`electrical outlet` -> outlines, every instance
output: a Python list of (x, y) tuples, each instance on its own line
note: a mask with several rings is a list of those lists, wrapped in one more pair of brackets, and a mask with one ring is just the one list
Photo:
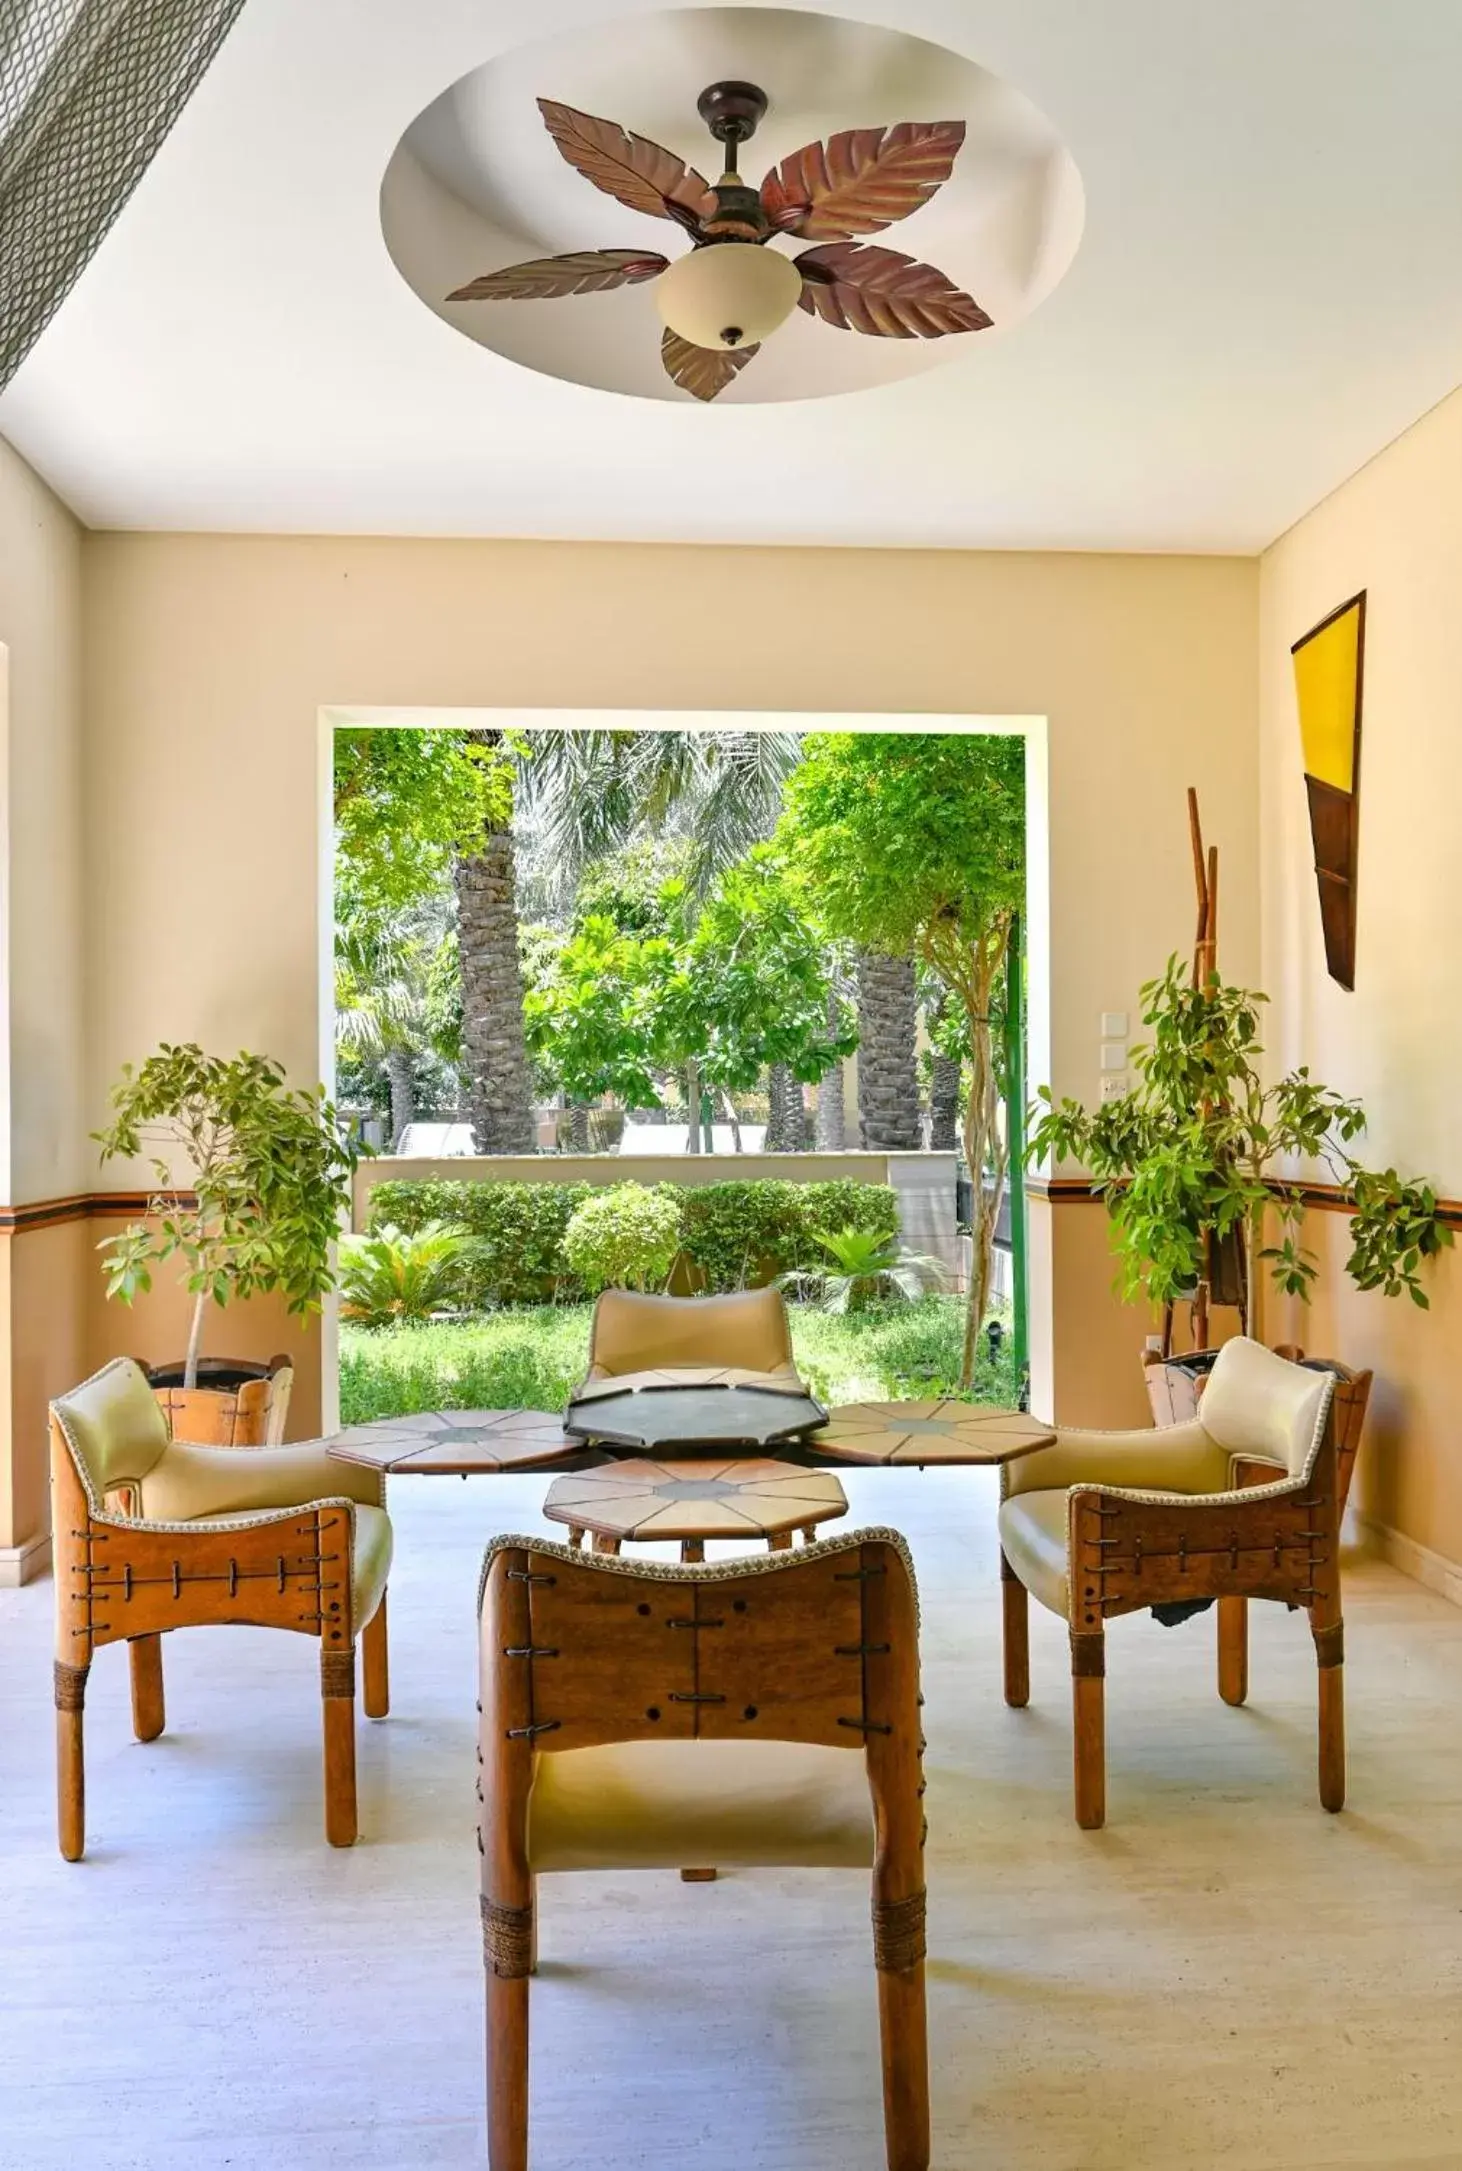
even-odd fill
[(1107, 1012), (1101, 1014), (1100, 1035), (1101, 1039), (1113, 1039), (1125, 1041), (1129, 1032), (1129, 1015), (1124, 1012)]
[(1127, 1052), (1123, 1043), (1119, 1041), (1102, 1043), (1100, 1054), (1100, 1067), (1103, 1073), (1125, 1072), (1127, 1066)]
[(1115, 1074), (1109, 1073), (1102, 1075), (1100, 1086), (1100, 1101), (1104, 1104), (1120, 1098), (1128, 1089), (1128, 1078), (1125, 1072)]

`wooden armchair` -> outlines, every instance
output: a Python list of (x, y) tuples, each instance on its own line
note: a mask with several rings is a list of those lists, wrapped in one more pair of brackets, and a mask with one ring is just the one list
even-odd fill
[(165, 1719), (160, 1636), (175, 1628), (229, 1622), (284, 1628), (319, 1638), (324, 1735), (325, 1827), (331, 1845), (351, 1846), (357, 1834), (354, 1722), (355, 1638), (363, 1637), (366, 1713), (384, 1718), (389, 1706), (385, 1592), (393, 1542), (378, 1473), (328, 1461), (318, 1445), (238, 1451), (171, 1442), (164, 1415), (141, 1367), (120, 1358), (51, 1406), (59, 1843), (66, 1860), (79, 1861), (84, 1851), (83, 1705), (93, 1650), (120, 1640), (129, 1644), (134, 1730), (141, 1741), (161, 1734)]
[(1218, 1599), (1220, 1686), (1228, 1702), (1243, 1701), (1244, 1601), (1263, 1598), (1306, 1609), (1313, 1634), (1319, 1673), (1319, 1793), (1325, 1809), (1338, 1812), (1344, 1801), (1343, 1643), (1339, 1559), (1340, 1494), (1333, 1375), (1291, 1363), (1242, 1337), (1224, 1346), (1209, 1378), (1197, 1418), (1182, 1424), (1127, 1433), (1059, 1430), (1057, 1443), (1002, 1468), (1001, 1536), (1007, 1703), (1022, 1707), (1029, 1699), (1027, 1592), (1032, 1592), (1069, 1624), (1073, 1688), (1076, 1819), (1083, 1828), (1099, 1828), (1105, 1815), (1104, 1625), (1113, 1616), (1165, 1603)]
[(771, 1286), (706, 1297), (685, 1298), (608, 1288), (597, 1299), (592, 1322), (587, 1382), (665, 1368), (734, 1368), (797, 1382), (786, 1304), (779, 1290)]
[(759, 1866), (872, 1866), (874, 1955), (879, 1995), (887, 2154), (890, 2171), (926, 2171), (930, 2157), (923, 1961), (925, 1901), (916, 1591), (905, 1541), (888, 1531), (864, 1531), (791, 1553), (692, 1567), (587, 1556), (531, 1538), (501, 1537), (488, 1550), (480, 1589), (482, 1910), (487, 1990), (489, 2171), (524, 2171), (528, 2161), (528, 1978), (535, 1966), (535, 1881), (540, 1872), (671, 1867), (690, 1859)]

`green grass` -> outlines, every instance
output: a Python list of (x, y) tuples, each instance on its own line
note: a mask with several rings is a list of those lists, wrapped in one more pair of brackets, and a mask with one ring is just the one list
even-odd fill
[[(341, 1325), (341, 1417), (345, 1424), (434, 1409), (561, 1408), (586, 1367), (591, 1306), (584, 1305), (509, 1308), (467, 1321), (371, 1330)], [(812, 1391), (827, 1403), (924, 1397), (956, 1393), (964, 1315), (962, 1299), (932, 1295), (915, 1304), (888, 1305), (839, 1318), (799, 1304), (790, 1307), (796, 1360)], [(1007, 1406), (1016, 1399), (1008, 1347), (997, 1368), (983, 1352), (972, 1399)]]

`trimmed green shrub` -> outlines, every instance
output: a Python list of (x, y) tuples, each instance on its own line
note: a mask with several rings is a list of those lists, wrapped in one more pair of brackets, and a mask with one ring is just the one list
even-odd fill
[(444, 1220), (466, 1230), (474, 1240), (460, 1261), (458, 1285), (462, 1304), (469, 1309), (547, 1301), (569, 1301), (584, 1295), (583, 1286), (562, 1256), (562, 1238), (572, 1213), (595, 1189), (586, 1184), (482, 1183), (457, 1180), (418, 1181), (400, 1180), (380, 1184), (371, 1192), (369, 1226), (374, 1229), (388, 1222), (407, 1232)]
[[(661, 1185), (658, 1192), (679, 1202), (681, 1255), (695, 1285), (715, 1293), (764, 1284), (787, 1272), (815, 1270), (826, 1262), (815, 1231), (832, 1227), (892, 1239), (898, 1231), (897, 1199), (891, 1187), (844, 1179), (800, 1184), (771, 1179), (734, 1179), (703, 1186)], [(377, 1185), (371, 1193), (369, 1224), (373, 1230), (386, 1222), (408, 1232), (438, 1221), (466, 1228), (475, 1240), (460, 1263), (460, 1301), (469, 1309), (547, 1301), (573, 1301), (586, 1292), (564, 1255), (561, 1241), (573, 1212), (599, 1188), (583, 1184), (395, 1180)]]
[(677, 1194), (668, 1187), (654, 1189), (631, 1181), (594, 1192), (577, 1206), (564, 1232), (562, 1247), (565, 1260), (586, 1288), (593, 1293), (610, 1286), (655, 1292), (664, 1288), (680, 1248), (680, 1206)]
[(708, 1290), (716, 1293), (763, 1284), (785, 1273), (812, 1270), (826, 1263), (815, 1231), (830, 1226), (891, 1239), (898, 1231), (897, 1198), (891, 1187), (843, 1180), (797, 1184), (779, 1180), (734, 1181), (686, 1189), (682, 1203), (682, 1243), (687, 1257), (699, 1271)]

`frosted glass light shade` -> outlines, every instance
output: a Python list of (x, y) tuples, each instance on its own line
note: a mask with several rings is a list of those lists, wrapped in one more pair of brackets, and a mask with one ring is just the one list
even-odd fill
[(741, 349), (763, 340), (784, 322), (798, 302), (803, 281), (792, 260), (771, 247), (743, 242), (710, 243), (673, 261), (653, 286), (662, 319), (671, 330), (698, 348), (724, 351)]

